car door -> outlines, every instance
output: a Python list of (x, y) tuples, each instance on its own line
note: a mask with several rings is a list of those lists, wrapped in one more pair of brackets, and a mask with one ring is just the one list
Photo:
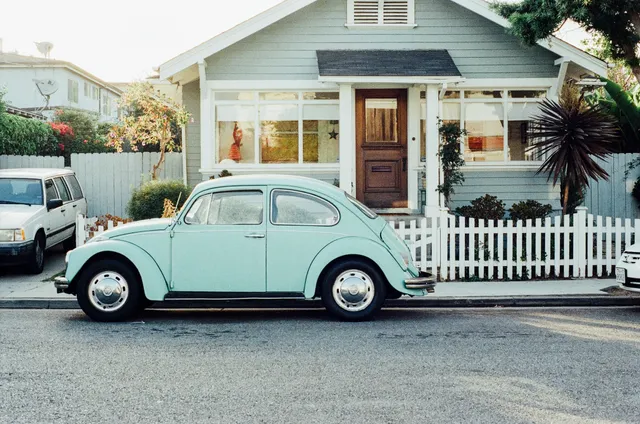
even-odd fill
[(344, 236), (339, 229), (340, 214), (335, 205), (323, 198), (313, 194), (295, 190), (272, 188), (270, 194), (270, 216), (267, 233), (267, 292), (296, 293), (303, 293), (307, 272), (313, 260), (324, 247), (333, 241)]
[[(46, 235), (46, 247), (48, 248), (63, 241), (62, 234), (65, 223), (65, 219), (62, 211), (63, 207), (58, 207), (58, 208), (47, 210), (45, 227)], [(45, 207), (50, 200), (61, 199), (53, 179), (46, 179), (44, 183), (45, 187)]]
[(61, 229), (61, 240), (65, 240), (72, 236), (75, 228), (75, 215), (73, 211), (73, 201), (70, 190), (62, 177), (55, 177), (53, 180), (61, 200), (64, 202), (60, 210), (63, 217), (63, 225)]
[(229, 297), (236, 293), (243, 295), (250, 293), (260, 294), (266, 292), (266, 244), (265, 189), (261, 187), (244, 187), (231, 190), (216, 191), (202, 195), (189, 205), (186, 213), (174, 227), (172, 242), (172, 291), (195, 293), (226, 293)]

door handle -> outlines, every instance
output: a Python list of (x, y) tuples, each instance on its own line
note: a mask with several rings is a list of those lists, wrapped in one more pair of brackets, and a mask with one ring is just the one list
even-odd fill
[(261, 239), (265, 238), (265, 234), (252, 233), (254, 234), (249, 234), (245, 235), (245, 238), (260, 239)]
[(73, 205), (73, 208), (76, 208), (77, 206), (78, 205)]
[(67, 209), (61, 209), (61, 211), (63, 214), (66, 210)]

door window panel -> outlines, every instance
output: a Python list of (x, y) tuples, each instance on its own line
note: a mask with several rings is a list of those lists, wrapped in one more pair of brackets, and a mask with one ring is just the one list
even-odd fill
[(71, 192), (73, 200), (78, 200), (83, 198), (83, 194), (80, 186), (78, 182), (76, 177), (72, 175), (64, 177)]
[(299, 192), (274, 190), (272, 198), (271, 213), (272, 224), (283, 225), (332, 226), (338, 223), (340, 217), (338, 211), (333, 205), (326, 201), (315, 196)]
[(233, 192), (213, 193), (211, 200), (211, 204), (209, 209), (207, 225), (258, 225), (263, 222), (264, 202), (263, 193), (260, 191), (241, 191), (239, 192)]
[(365, 140), (367, 142), (398, 143), (398, 103), (397, 99), (380, 99), (368, 98), (365, 102), (365, 125), (366, 127)]
[(59, 177), (54, 179), (54, 182), (58, 191), (63, 202), (67, 202), (71, 200), (71, 196), (67, 188), (62, 179), (62, 178)]
[(45, 185), (46, 201), (48, 201), (60, 198), (53, 182), (53, 180), (45, 180)]

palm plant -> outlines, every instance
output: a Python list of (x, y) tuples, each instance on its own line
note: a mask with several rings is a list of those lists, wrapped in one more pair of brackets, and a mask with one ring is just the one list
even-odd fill
[(604, 114), (597, 108), (581, 108), (579, 104), (568, 104), (564, 105), (547, 99), (541, 103), (540, 108), (541, 113), (533, 119), (533, 124), (530, 132), (530, 136), (533, 143), (531, 148), (536, 150), (540, 156), (547, 157), (537, 173), (548, 173), (549, 180), (553, 179), (554, 186), (561, 182), (563, 214), (566, 214), (571, 190), (581, 190), (589, 186), (590, 180), (608, 179), (609, 175), (595, 160), (603, 159), (615, 151), (619, 136), (616, 124), (609, 116)]

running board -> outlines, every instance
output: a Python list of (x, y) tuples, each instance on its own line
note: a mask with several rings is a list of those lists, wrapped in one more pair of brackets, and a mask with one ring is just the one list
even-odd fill
[(165, 296), (165, 300), (254, 300), (277, 299), (293, 299), (304, 300), (305, 298), (304, 293), (288, 292), (186, 292), (174, 291), (169, 293)]

